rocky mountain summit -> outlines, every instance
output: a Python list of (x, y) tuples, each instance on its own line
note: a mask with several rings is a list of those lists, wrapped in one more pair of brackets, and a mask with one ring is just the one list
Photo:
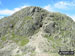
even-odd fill
[(10, 16), (6, 17), (2, 19), (0, 19), (0, 56), (59, 56), (58, 52), (60, 49), (63, 50), (75, 50), (75, 23), (70, 17), (60, 13), (56, 12), (50, 12), (44, 9), (38, 7), (34, 7), (33, 6), (29, 7), (26, 7)]

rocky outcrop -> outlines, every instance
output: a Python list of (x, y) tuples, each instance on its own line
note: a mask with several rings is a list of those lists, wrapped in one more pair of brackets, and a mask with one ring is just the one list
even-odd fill
[(44, 9), (38, 7), (34, 7), (30, 6), (32, 7), (27, 7), (23, 9), (8, 17), (6, 17), (0, 20), (0, 56), (47, 56), (45, 55), (50, 56), (55, 56), (55, 55), (59, 56), (58, 53), (59, 49), (64, 50), (75, 50), (75, 22), (69, 17), (63, 14), (59, 13), (50, 12)]

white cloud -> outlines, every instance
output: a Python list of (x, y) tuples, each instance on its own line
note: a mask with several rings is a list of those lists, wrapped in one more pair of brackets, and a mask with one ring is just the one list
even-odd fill
[(22, 9), (23, 8), (28, 7), (26, 6), (21, 6), (23, 7), (15, 8), (12, 10), (7, 9), (1, 10), (0, 11), (0, 15), (10, 15)]
[(57, 8), (61, 9), (62, 7), (62, 9), (65, 8), (66, 8), (66, 4), (65, 3), (61, 1), (61, 2), (56, 3), (54, 6)]
[(5, 16), (0, 16), (0, 19), (4, 17)]
[(69, 8), (69, 6), (75, 6), (75, 3), (73, 2), (67, 2), (61, 1), (57, 3), (56, 2), (54, 6), (57, 8), (62, 9)]
[(52, 11), (51, 5), (48, 5), (43, 8), (49, 11)]
[(71, 16), (70, 16), (75, 22), (75, 15)]
[(72, 18), (73, 21), (75, 21), (75, 15), (73, 14), (74, 15), (66, 14), (68, 16), (71, 18)]

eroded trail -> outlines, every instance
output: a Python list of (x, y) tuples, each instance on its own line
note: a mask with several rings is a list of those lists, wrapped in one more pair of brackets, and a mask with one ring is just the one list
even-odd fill
[(49, 45), (48, 47), (49, 44), (46, 38), (43, 37), (43, 33), (44, 34), (41, 28), (40, 27), (40, 31), (31, 37), (30, 41), (28, 45), (35, 47), (35, 49), (36, 55), (34, 56), (49, 56), (49, 54), (45, 53), (44, 52), (44, 51), (49, 49)]

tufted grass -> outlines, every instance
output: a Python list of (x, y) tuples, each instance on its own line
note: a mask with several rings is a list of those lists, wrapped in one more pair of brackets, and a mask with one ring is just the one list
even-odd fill
[(11, 40), (12, 40), (18, 44), (18, 45), (22, 46), (26, 45), (29, 41), (29, 39), (27, 37), (15, 35), (16, 34), (12, 34), (12, 36)]
[(2, 41), (6, 41), (6, 37), (4, 35), (1, 39)]

